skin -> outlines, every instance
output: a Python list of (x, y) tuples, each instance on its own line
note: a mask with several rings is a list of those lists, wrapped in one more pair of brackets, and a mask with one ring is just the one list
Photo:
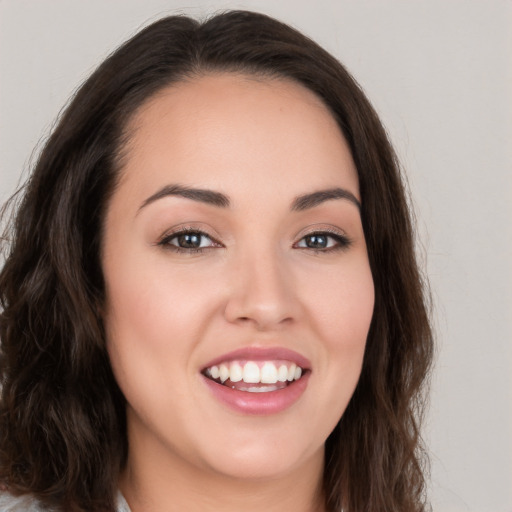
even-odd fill
[[(105, 315), (109, 353), (115, 375), (127, 400), (129, 457), (119, 485), (133, 511), (225, 511), (323, 510), (322, 479), (325, 440), (343, 414), (359, 378), (374, 301), (374, 291), (359, 210), (354, 202), (345, 198), (330, 199), (298, 212), (290, 209), (296, 197), (320, 190), (342, 188), (360, 200), (357, 173), (347, 145), (332, 115), (315, 95), (296, 83), (229, 74), (207, 75), (169, 87), (148, 101), (131, 121), (124, 165), (106, 215), (102, 257), (107, 297)], [(249, 415), (234, 411), (216, 399), (205, 385), (199, 370), (215, 357), (243, 347), (277, 347), (294, 350), (311, 361), (311, 372), (305, 393), (291, 407), (272, 415)], [(175, 184), (219, 192), (228, 196), (231, 205), (222, 207), (175, 195), (153, 196), (164, 187)], [(171, 235), (184, 227), (205, 233), (202, 252), (175, 251), (179, 241)], [(327, 248), (307, 248), (308, 233), (330, 231)], [(343, 247), (334, 236), (349, 238), (350, 244)]]

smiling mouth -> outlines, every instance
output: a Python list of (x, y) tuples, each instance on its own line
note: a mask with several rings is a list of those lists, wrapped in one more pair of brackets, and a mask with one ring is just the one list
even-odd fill
[(306, 370), (291, 361), (257, 361), (237, 360), (211, 366), (203, 370), (202, 374), (209, 379), (224, 386), (240, 391), (255, 393), (266, 393), (280, 390), (285, 388), (294, 382), (302, 378)]

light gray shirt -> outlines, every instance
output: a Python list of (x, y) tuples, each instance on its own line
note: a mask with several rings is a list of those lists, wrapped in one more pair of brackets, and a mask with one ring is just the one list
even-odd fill
[[(39, 501), (32, 497), (27, 495), (16, 497), (6, 493), (0, 493), (0, 512), (52, 512), (49, 508), (43, 507)], [(129, 507), (126, 501), (120, 492), (118, 491), (116, 512), (131, 512)]]

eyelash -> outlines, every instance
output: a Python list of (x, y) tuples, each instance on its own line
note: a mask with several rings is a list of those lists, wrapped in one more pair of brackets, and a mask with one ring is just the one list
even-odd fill
[[(202, 253), (206, 250), (222, 247), (222, 244), (206, 233), (196, 228), (184, 228), (177, 231), (164, 235), (157, 244), (158, 245), (177, 253), (194, 254)], [(346, 235), (340, 233), (327, 230), (318, 230), (305, 235), (297, 242), (292, 246), (297, 249), (312, 251), (315, 253), (328, 253), (346, 250), (351, 246), (352, 242)], [(205, 247), (193, 247), (187, 248), (176, 245), (170, 242), (179, 237), (188, 234), (198, 236), (200, 239), (205, 237), (211, 240), (212, 244)], [(307, 247), (299, 247), (298, 244), (306, 239), (317, 236), (335, 240), (335, 244), (330, 247), (321, 248)]]

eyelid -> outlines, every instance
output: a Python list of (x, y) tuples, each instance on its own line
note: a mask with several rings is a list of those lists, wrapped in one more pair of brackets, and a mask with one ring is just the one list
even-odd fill
[(298, 241), (300, 239), (304, 238), (305, 236), (322, 233), (331, 235), (336, 236), (348, 238), (348, 234), (342, 229), (338, 227), (331, 224), (313, 224), (307, 226), (295, 234), (294, 239)]

